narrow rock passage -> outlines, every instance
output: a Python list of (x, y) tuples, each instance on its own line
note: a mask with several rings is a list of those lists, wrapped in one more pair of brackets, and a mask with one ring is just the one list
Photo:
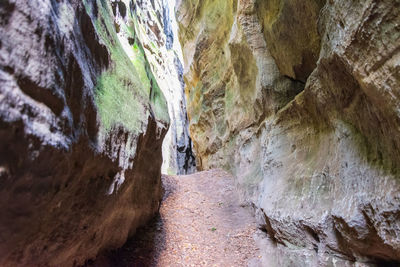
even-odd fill
[(235, 190), (233, 178), (223, 170), (211, 170), (190, 175), (182, 176), (163, 176), (163, 182), (165, 190), (165, 194), (158, 218), (146, 227), (139, 230), (136, 236), (120, 249), (98, 259), (89, 265), (96, 266), (260, 266), (259, 250), (253, 238), (257, 231), (257, 226), (252, 216), (247, 208), (241, 207)]

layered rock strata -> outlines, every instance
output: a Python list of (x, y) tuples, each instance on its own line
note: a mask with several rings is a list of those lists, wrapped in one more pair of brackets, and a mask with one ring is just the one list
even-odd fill
[(178, 4), (179, 35), (183, 48), (186, 89), (190, 130), (200, 169), (223, 167), (235, 175), (244, 200), (254, 206), (260, 225), (267, 233), (270, 239), (267, 259), (271, 266), (350, 266), (360, 264), (380, 265), (400, 263), (400, 116), (399, 112), (400, 98), (398, 90), (400, 83), (400, 1), (329, 1), (315, 0), (299, 1), (277, 0), (272, 1), (252, 0), (209, 1), (181, 0)]
[[(161, 197), (160, 170), (162, 162), (161, 145), (169, 124), (169, 120), (166, 101), (142, 53), (143, 49), (132, 26), (125, 29), (132, 34), (130, 39), (136, 61), (128, 57), (117, 35), (119, 29), (108, 1), (42, 0), (27, 1), (15, 0), (5, 0), (0, 3), (0, 230), (0, 266), (69, 266), (82, 264), (102, 250), (119, 247), (158, 210)], [(133, 17), (129, 9), (124, 9), (127, 17)]]

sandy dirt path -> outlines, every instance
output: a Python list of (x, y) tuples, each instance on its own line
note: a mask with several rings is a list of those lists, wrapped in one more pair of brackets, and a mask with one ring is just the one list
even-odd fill
[(235, 190), (233, 178), (223, 170), (211, 170), (190, 175), (182, 176), (162, 176), (165, 192), (164, 200), (160, 208), (160, 214), (147, 226), (139, 230), (136, 236), (130, 240), (120, 249), (99, 257), (96, 261), (90, 263), (87, 265), (100, 267), (111, 266), (195, 266), (260, 266), (260, 254), (253, 237), (257, 231), (257, 226), (253, 217), (248, 209), (240, 206), (239, 198)]

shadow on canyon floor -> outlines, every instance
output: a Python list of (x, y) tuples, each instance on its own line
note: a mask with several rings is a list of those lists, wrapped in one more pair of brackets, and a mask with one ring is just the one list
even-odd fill
[(242, 206), (236, 191), (233, 177), (221, 170), (210, 170), (189, 175), (177, 176), (163, 176), (162, 179), (165, 192), (159, 215), (146, 226), (138, 230), (137, 234), (120, 249), (103, 254), (93, 261), (87, 263), (85, 267), (89, 267), (166, 266), (249, 266), (261, 266), (261, 255), (253, 237), (258, 231), (254, 218), (249, 209)]
[(147, 226), (138, 229), (137, 233), (133, 238), (129, 239), (125, 245), (119, 249), (105, 253), (97, 258), (95, 261), (90, 261), (84, 266), (87, 267), (136, 267), (156, 266), (158, 257), (159, 257), (161, 251), (165, 245), (165, 230), (163, 226), (163, 221), (159, 213)]
[[(89, 260), (83, 267), (139, 267), (156, 266), (161, 252), (165, 248), (166, 240), (166, 231), (164, 225), (164, 221), (161, 214), (159, 212), (155, 218), (150, 221), (147, 225), (138, 229), (136, 234), (125, 243), (124, 246), (118, 249), (104, 253), (98, 256), (96, 260)], [(176, 189), (176, 187), (172, 181), (163, 177), (163, 187), (164, 191), (163, 204)]]

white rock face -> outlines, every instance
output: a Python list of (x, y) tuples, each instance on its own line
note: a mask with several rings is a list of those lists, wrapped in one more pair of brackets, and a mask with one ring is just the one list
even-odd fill
[(182, 58), (182, 51), (177, 37), (177, 25), (174, 14), (175, 0), (164, 0), (144, 1), (138, 0), (136, 1), (127, 1), (126, 6), (134, 9), (137, 16), (137, 24), (135, 25), (144, 49), (145, 55), (150, 64), (151, 69), (161, 90), (166, 98), (168, 103), (168, 110), (171, 120), (171, 124), (163, 144), (163, 159), (162, 172), (168, 174), (183, 174), (192, 173), (195, 169), (195, 161), (188, 129), (188, 120), (186, 112), (186, 105), (184, 89)]

